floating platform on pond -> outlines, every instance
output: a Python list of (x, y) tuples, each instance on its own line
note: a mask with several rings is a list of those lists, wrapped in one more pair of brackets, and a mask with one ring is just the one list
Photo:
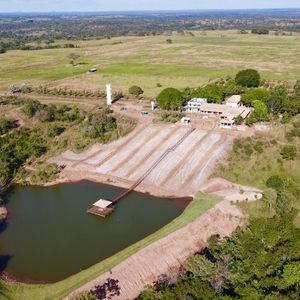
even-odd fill
[(89, 213), (97, 216), (104, 217), (104, 218), (109, 215), (114, 211), (114, 203), (111, 201), (100, 199), (88, 208), (87, 211)]

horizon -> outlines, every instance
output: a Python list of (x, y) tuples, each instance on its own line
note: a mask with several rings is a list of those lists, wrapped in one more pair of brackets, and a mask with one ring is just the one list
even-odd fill
[(25, 6), (23, 0), (12, 0), (8, 1), (4, 0), (0, 0), (0, 14), (7, 13), (93, 13), (135, 12), (168, 11), (185, 11), (236, 10), (263, 10), (286, 9), (296, 9), (300, 8), (300, 4), (298, 0), (273, 0), (271, 4), (269, 0), (246, 0), (241, 2), (237, 0), (212, 0), (208, 3), (200, 0), (153, 0), (150, 2), (146, 0), (87, 0), (54, 0), (50, 1), (44, 0), (27, 0)]
[(216, 8), (194, 9), (159, 9), (155, 10), (151, 9), (135, 10), (100, 10), (96, 11), (88, 10), (68, 10), (62, 11), (58, 10), (40, 11), (21, 11), (23, 10), (15, 11), (10, 11), (0, 12), (0, 15), (7, 14), (35, 14), (68, 13), (89, 13), (93, 14), (102, 13), (140, 13), (147, 12), (151, 13), (151, 12), (155, 13), (164, 12), (196, 12), (219, 11), (258, 11), (279, 10), (277, 11), (284, 10), (294, 10), (292, 9), (300, 10), (300, 6), (298, 7), (279, 7), (273, 8), (275, 7), (263, 8)]

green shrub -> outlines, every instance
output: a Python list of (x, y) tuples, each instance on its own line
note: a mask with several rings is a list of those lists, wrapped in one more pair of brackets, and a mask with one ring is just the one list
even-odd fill
[(269, 34), (269, 30), (268, 29), (258, 28), (254, 28), (256, 29), (252, 29), (251, 32), (252, 34), (265, 35)]
[(6, 134), (8, 132), (12, 129), (14, 128), (14, 123), (8, 120), (3, 118), (4, 119), (0, 119), (0, 135)]
[(45, 166), (37, 172), (31, 175), (31, 182), (37, 184), (41, 184), (46, 183), (50, 181), (55, 179), (60, 170), (58, 166), (56, 164), (52, 163)]
[(60, 126), (55, 125), (53, 126), (49, 126), (47, 131), (47, 135), (50, 137), (54, 137), (58, 136), (64, 132), (65, 130), (65, 128)]
[(143, 94), (144, 92), (141, 87), (134, 85), (135, 86), (131, 86), (129, 89), (129, 94), (133, 95), (137, 97)]
[(293, 145), (286, 145), (285, 147), (284, 145), (280, 153), (283, 159), (288, 160), (294, 160), (296, 158), (297, 152), (297, 147)]
[(27, 117), (32, 118), (36, 113), (40, 107), (41, 106), (40, 102), (36, 101), (29, 101), (25, 103), (22, 109), (22, 111)]
[(242, 124), (244, 119), (243, 118), (241, 115), (238, 115), (235, 119), (235, 124), (237, 125), (241, 125)]
[(284, 187), (285, 181), (283, 177), (279, 175), (273, 175), (267, 179), (266, 184), (267, 187), (276, 189), (277, 190), (282, 189)]

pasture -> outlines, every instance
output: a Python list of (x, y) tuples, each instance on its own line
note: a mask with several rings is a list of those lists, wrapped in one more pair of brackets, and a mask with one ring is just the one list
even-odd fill
[[(238, 70), (246, 68), (257, 68), (265, 79), (280, 80), (294, 80), (300, 76), (300, 33), (295, 33), (291, 36), (276, 36), (273, 31), (268, 35), (239, 34), (235, 31), (207, 31), (203, 32), (195, 31), (193, 36), (188, 34), (184, 35), (133, 37), (115, 37), (110, 39), (79, 41), (70, 41), (80, 48), (68, 49), (34, 50), (29, 51), (13, 50), (1, 55), (0, 74), (0, 90), (6, 92), (8, 85), (25, 82), (32, 86), (45, 85), (52, 87), (68, 87), (74, 89), (89, 89), (93, 90), (102, 89), (106, 83), (111, 83), (115, 90), (121, 90), (126, 93), (129, 87), (134, 84), (141, 86), (145, 92), (145, 96), (156, 96), (163, 87), (171, 86), (182, 88), (187, 86), (196, 87), (216, 78), (235, 75)], [(73, 53), (79, 55), (75, 66), (71, 65), (69, 55)], [(91, 74), (86, 71), (92, 67), (98, 67), (98, 72)], [(173, 43), (167, 43), (166, 39), (171, 39)], [(57, 41), (56, 44), (65, 42), (67, 41)]]

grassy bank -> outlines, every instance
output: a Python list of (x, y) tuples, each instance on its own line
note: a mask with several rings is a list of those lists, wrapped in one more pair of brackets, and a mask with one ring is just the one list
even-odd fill
[(55, 284), (41, 285), (11, 284), (4, 283), (3, 292), (5, 298), (17, 300), (46, 299), (60, 299), (82, 285), (93, 279), (112, 268), (136, 252), (154, 242), (166, 236), (172, 232), (186, 225), (194, 220), (206, 211), (215, 205), (219, 200), (219, 198), (199, 194), (188, 206), (183, 213), (183, 214), (161, 229), (153, 234), (125, 249), (113, 256), (81, 272)]

